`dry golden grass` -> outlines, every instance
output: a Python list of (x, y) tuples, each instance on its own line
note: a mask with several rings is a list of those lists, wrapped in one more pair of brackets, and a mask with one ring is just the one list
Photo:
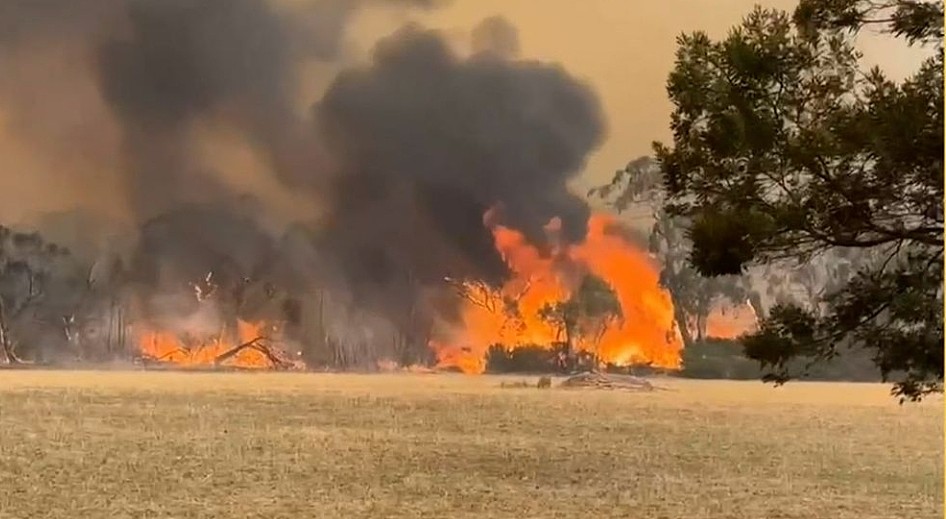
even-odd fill
[(80, 517), (271, 518), (386, 517), (855, 518), (942, 517), (943, 461), (943, 400), (899, 407), (882, 385), (796, 384), (777, 389), (758, 383), (659, 381), (671, 391), (649, 393), (500, 387), (500, 378), (438, 375), (231, 374), (7, 371), (0, 373), (0, 518)]

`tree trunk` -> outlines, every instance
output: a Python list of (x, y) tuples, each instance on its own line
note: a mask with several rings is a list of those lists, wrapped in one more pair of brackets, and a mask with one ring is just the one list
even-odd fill
[(674, 303), (674, 312), (675, 322), (682, 339), (684, 348), (689, 347), (693, 342), (692, 337), (690, 333), (687, 316), (686, 314), (678, 304)]
[(252, 340), (237, 346), (221, 354), (214, 359), (214, 364), (219, 365), (233, 357), (241, 351), (245, 349), (253, 349), (263, 354), (270, 362), (274, 368), (280, 368), (284, 366), (283, 361), (267, 346), (261, 343), (263, 337), (257, 337)]
[(115, 323), (115, 317), (116, 303), (113, 296), (110, 301), (109, 312), (105, 344), (106, 355), (110, 360), (114, 358), (114, 354), (112, 344), (112, 335)]
[(756, 315), (756, 319), (763, 319), (765, 316), (765, 310), (762, 304), (761, 296), (755, 292), (751, 292), (748, 297), (748, 301), (750, 305), (753, 309)]
[(118, 323), (117, 328), (117, 346), (123, 357), (128, 358), (129, 354), (126, 347), (126, 337), (125, 316), (123, 306), (119, 304), (117, 308), (118, 315), (117, 318)]
[[(316, 301), (314, 330), (306, 325), (307, 336), (305, 339), (304, 361), (307, 367), (311, 368), (320, 363), (330, 360), (334, 363), (334, 359), (329, 359), (328, 355), (329, 351), (329, 342), (326, 335), (324, 314), (325, 308), (325, 292), (319, 289), (315, 301)], [(313, 337), (308, 335), (310, 330)]]
[(575, 363), (575, 351), (573, 342), (574, 340), (571, 326), (565, 325), (565, 370), (568, 374), (574, 371)]
[(19, 358), (14, 354), (12, 341), (9, 335), (9, 329), (4, 304), (2, 298), (0, 298), (0, 348), (8, 364), (20, 364)]
[(704, 339), (706, 326), (706, 321), (707, 315), (701, 311), (696, 316), (696, 329), (697, 335), (696, 339), (698, 343)]

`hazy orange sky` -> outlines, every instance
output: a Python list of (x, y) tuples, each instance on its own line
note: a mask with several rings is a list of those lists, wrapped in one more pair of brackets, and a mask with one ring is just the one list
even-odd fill
[[(745, 0), (448, 0), (443, 7), (426, 12), (383, 9), (372, 3), (349, 25), (345, 64), (365, 59), (374, 43), (410, 20), (443, 31), (461, 50), (468, 45), (471, 30), (485, 18), (499, 14), (518, 27), (522, 58), (560, 63), (568, 72), (589, 83), (599, 96), (607, 118), (608, 138), (589, 160), (576, 189), (580, 191), (609, 179), (613, 172), (633, 158), (650, 152), (651, 141), (668, 139), (669, 104), (664, 85), (673, 64), (676, 37), (686, 31), (705, 30), (713, 37), (721, 37), (759, 2)], [(119, 155), (120, 133), (85, 67), (88, 59), (81, 48), (31, 49), (31, 59), (14, 60), (0, 86), (17, 91), (31, 109), (27, 128), (54, 137), (58, 154), (39, 153), (23, 141), (24, 121), (10, 120), (8, 107), (0, 106), (0, 167), (8, 173), (0, 176), (0, 221), (9, 221), (89, 202), (116, 217), (124, 213)], [(299, 206), (290, 190), (271, 183), (245, 146), (225, 135), (214, 135), (212, 127), (206, 144), (218, 170), (242, 188), (271, 198), (293, 218)], [(916, 68), (923, 54), (889, 38), (863, 37), (860, 42), (869, 63), (879, 64), (894, 77), (901, 78)], [(304, 71), (298, 109), (308, 110), (334, 76), (332, 66)], [(766, 0), (762, 5), (791, 10), (798, 0)], [(304, 3), (309, 0), (271, 0), (282, 4)]]
[[(581, 187), (599, 183), (636, 156), (649, 153), (651, 141), (669, 139), (668, 125), (671, 108), (665, 92), (665, 81), (673, 65), (676, 37), (683, 32), (704, 30), (712, 37), (721, 37), (756, 5), (792, 10), (798, 0), (454, 0), (442, 9), (411, 17), (423, 24), (444, 30), (461, 45), (468, 39), (470, 30), (483, 18), (501, 14), (518, 27), (522, 57), (559, 62), (570, 72), (591, 84), (599, 95), (608, 118), (609, 139), (589, 160)], [(893, 76), (902, 77), (913, 71), (921, 61), (920, 53), (890, 39), (866, 36), (860, 43), (867, 62), (879, 64)], [(362, 17), (354, 32), (358, 40), (368, 43), (372, 33), (382, 36), (388, 23), (375, 19), (370, 14)]]

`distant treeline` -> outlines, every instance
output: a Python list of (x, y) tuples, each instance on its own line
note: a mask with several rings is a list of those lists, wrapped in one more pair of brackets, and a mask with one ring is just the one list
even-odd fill
[[(641, 375), (658, 373), (686, 378), (705, 379), (759, 380), (767, 373), (760, 368), (758, 362), (744, 356), (742, 344), (735, 340), (709, 338), (692, 344), (682, 352), (682, 369), (678, 371), (655, 368), (646, 365), (628, 366), (605, 365), (603, 369), (608, 372)], [(485, 369), (489, 373), (548, 373), (561, 372), (563, 368), (561, 351), (534, 345), (508, 349), (501, 345), (495, 345), (488, 350)], [(879, 374), (868, 353), (857, 350), (844, 351), (834, 360), (809, 366), (805, 359), (796, 359), (789, 369), (801, 379), (829, 381), (880, 381)], [(580, 370), (589, 369), (595, 365), (593, 356), (587, 353), (579, 355), (576, 368)]]

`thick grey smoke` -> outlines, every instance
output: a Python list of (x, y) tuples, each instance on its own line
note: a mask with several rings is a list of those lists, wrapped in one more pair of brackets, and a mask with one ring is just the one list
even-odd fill
[(383, 284), (406, 271), (429, 283), (446, 276), (492, 278), (502, 275), (503, 266), (484, 227), (484, 212), (496, 206), (503, 223), (520, 230), (537, 243), (543, 242), (543, 227), (552, 217), (561, 217), (566, 240), (583, 238), (589, 210), (584, 201), (567, 190), (567, 181), (579, 172), (588, 153), (602, 140), (604, 126), (600, 106), (593, 92), (555, 65), (508, 59), (515, 37), (509, 24), (493, 18), (477, 30), (479, 52), (466, 59), (453, 53), (439, 33), (409, 26), (378, 43), (370, 67), (341, 72), (315, 110), (321, 134), (342, 168), (334, 182), (332, 217), (324, 237), (326, 251), (338, 255), (357, 284)]
[[(130, 36), (117, 35), (102, 44), (97, 51), (97, 69), (105, 99), (122, 122), (129, 186), (135, 208), (150, 217), (194, 196), (213, 202), (230, 193), (226, 187), (217, 185), (191, 156), (189, 128), (198, 119), (226, 112), (229, 124), (239, 127), (265, 153), (277, 175), (286, 180), (297, 180), (319, 168), (314, 140), (305, 136), (306, 126), (295, 116), (292, 105), (295, 67), (302, 52), (330, 60), (337, 51), (341, 31), (355, 4), (335, 1), (312, 3), (308, 12), (316, 24), (311, 36), (294, 26), (295, 21), (277, 13), (269, 3), (257, 0), (197, 1), (193, 0), (129, 0), (126, 6)], [(292, 39), (296, 35), (306, 38), (302, 41)]]
[[(343, 67), (320, 101), (308, 111), (298, 110), (300, 64), (313, 61), (338, 61), (345, 29), (356, 10), (382, 3), (427, 8), (439, 3), (433, 0), (308, 0), (284, 5), (263, 0), (7, 0), (0, 3), (0, 59), (12, 63), (30, 59), (32, 49), (73, 47), (114, 127), (121, 192), (138, 229), (135, 248), (129, 255), (130, 279), (147, 291), (186, 287), (212, 271), (219, 283), (238, 288), (243, 281), (269, 280), (296, 294), (315, 284), (339, 290), (391, 322), (398, 323), (408, 302), (431, 301), (430, 290), (448, 276), (498, 280), (506, 273), (483, 217), (490, 208), (502, 223), (517, 228), (538, 243), (544, 240), (543, 226), (554, 216), (562, 220), (562, 239), (575, 241), (584, 236), (589, 208), (566, 188), (569, 180), (581, 170), (587, 155), (603, 140), (603, 113), (593, 91), (558, 66), (518, 59), (518, 37), (511, 23), (490, 17), (472, 33), (472, 56), (456, 54), (441, 34), (410, 25), (379, 41), (367, 66)], [(274, 181), (328, 211), (322, 222), (298, 222), (289, 230), (269, 227), (267, 215), (279, 209), (236, 188), (198, 159), (194, 128), (209, 119), (242, 136), (266, 162)], [(24, 108), (17, 100), (29, 90), (0, 83), (0, 109), (21, 119), (57, 119), (55, 111)], [(39, 124), (30, 135), (39, 154), (63, 145)], [(30, 93), (54, 99), (71, 94), (52, 83)], [(105, 124), (78, 133), (105, 131)], [(434, 298), (439, 312), (450, 305)]]

